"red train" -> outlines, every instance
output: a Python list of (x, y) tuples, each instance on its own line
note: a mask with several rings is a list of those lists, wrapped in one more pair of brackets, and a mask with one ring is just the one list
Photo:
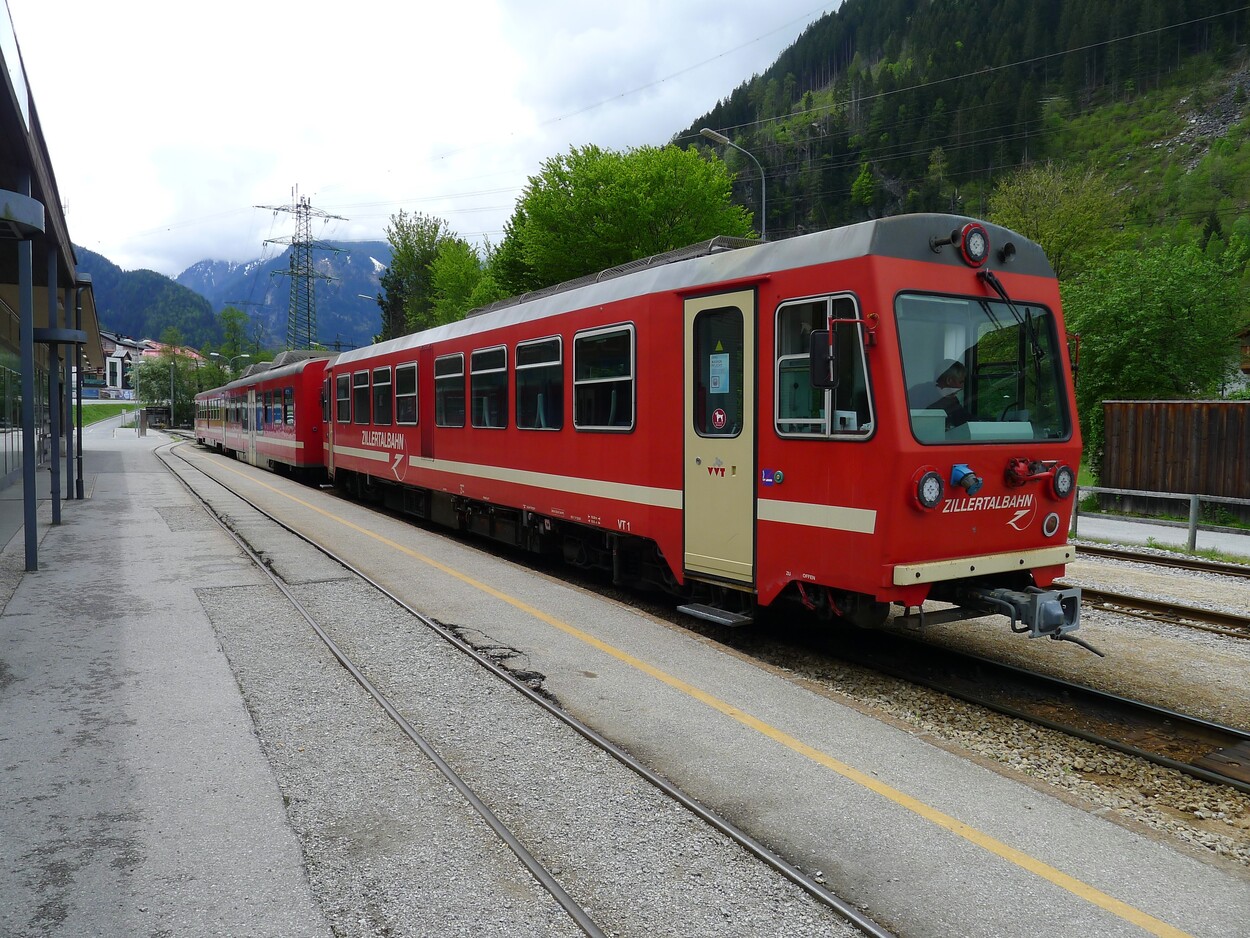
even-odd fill
[[(712, 241), (496, 305), (451, 324), (301, 366), (293, 372), (294, 438), (309, 461), (325, 439), (325, 469), (336, 484), (419, 517), (611, 572), (620, 584), (656, 586), (688, 598), (683, 611), (726, 624), (746, 622), (757, 608), (785, 599), (868, 626), (883, 621), (891, 603), (917, 608), (929, 598), (954, 607), (921, 615), (932, 623), (1002, 612), (1015, 631), (1069, 640), (1079, 625), (1079, 590), (1048, 589), (1074, 554), (1067, 541), (1080, 445), (1057, 279), (1038, 245), (1001, 227), (953, 215), (890, 217), (774, 243)], [(288, 463), (248, 438), (248, 409), (228, 406), (223, 429), (197, 422), (197, 437), (256, 460)], [(250, 376), (201, 397), (255, 402), (288, 376), (287, 367)], [(311, 408), (313, 374), (323, 386), (320, 407)]]
[(281, 353), (273, 362), (250, 366), (242, 377), (220, 388), (198, 394), (196, 398), (195, 434), (198, 442), (232, 454), (254, 465), (299, 476), (324, 477), (326, 440), (320, 415), (322, 386), (328, 355), (321, 353), (295, 351)]

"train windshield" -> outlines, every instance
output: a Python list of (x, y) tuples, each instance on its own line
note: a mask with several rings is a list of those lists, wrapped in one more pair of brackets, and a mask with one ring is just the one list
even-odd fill
[(895, 305), (912, 433), (922, 443), (965, 441), (1057, 440), (1070, 438), (1071, 426), (1062, 358), (1058, 353), (1056, 322), (1050, 310), (1036, 304), (927, 294), (900, 294)]

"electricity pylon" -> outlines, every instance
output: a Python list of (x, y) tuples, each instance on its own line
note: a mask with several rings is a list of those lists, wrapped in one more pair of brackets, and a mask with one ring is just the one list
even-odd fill
[(313, 270), (312, 250), (340, 250), (324, 242), (313, 240), (311, 236), (311, 220), (314, 215), (325, 220), (346, 220), (312, 207), (307, 196), (299, 196), (296, 186), (292, 191), (293, 204), (284, 206), (255, 206), (264, 209), (289, 212), (295, 214), (295, 234), (289, 238), (267, 239), (265, 243), (290, 244), (289, 271), (275, 271), (274, 275), (289, 275), (291, 282), (286, 348), (291, 349), (314, 348), (317, 334), (314, 283), (316, 279), (333, 280), (329, 276)]

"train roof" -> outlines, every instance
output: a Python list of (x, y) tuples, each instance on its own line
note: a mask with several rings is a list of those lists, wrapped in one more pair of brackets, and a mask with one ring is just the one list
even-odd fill
[(200, 393), (209, 394), (232, 389), (249, 387), (260, 381), (285, 377), (300, 373), (309, 365), (316, 362), (324, 363), (335, 359), (337, 355), (317, 350), (288, 350), (280, 353), (270, 362), (260, 362), (249, 365), (239, 377), (218, 388)]
[[(945, 214), (913, 214), (887, 217), (774, 242), (720, 238), (648, 258), (473, 311), (465, 319), (340, 354), (336, 363), (344, 364), (377, 355), (419, 347), (441, 340), (472, 334), (638, 296), (675, 290), (696, 290), (701, 286), (756, 278), (781, 271), (871, 255), (961, 265), (955, 249), (943, 251), (933, 248), (933, 239), (946, 239), (975, 218)], [(1053, 277), (1053, 270), (1039, 245), (1008, 229), (980, 221), (995, 251), (1010, 242), (1015, 250), (1010, 260), (1011, 272)]]

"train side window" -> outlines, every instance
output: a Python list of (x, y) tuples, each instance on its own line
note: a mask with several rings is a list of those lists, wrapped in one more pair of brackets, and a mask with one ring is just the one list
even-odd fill
[(632, 324), (575, 334), (573, 355), (574, 427), (579, 430), (624, 431), (632, 429), (634, 422), (634, 330)]
[(392, 424), (393, 399), (392, 394), (392, 380), (390, 367), (381, 367), (373, 370), (372, 378), (373, 382), (373, 421), (375, 425), (388, 426)]
[(370, 420), (370, 391), (369, 372), (366, 370), (353, 373), (352, 378), (352, 410), (353, 424), (368, 424)]
[(349, 423), (351, 418), (351, 409), (350, 386), (351, 376), (347, 374), (341, 374), (336, 377), (336, 422), (341, 423)]
[[(861, 329), (854, 320), (859, 318), (858, 306), (854, 296), (838, 295), (806, 299), (782, 304), (776, 314), (775, 403), (774, 410), (776, 431), (783, 436), (816, 437), (843, 436), (865, 439), (872, 431), (873, 415)], [(838, 387), (831, 389), (813, 387), (810, 374), (810, 336), (813, 331), (826, 329), (830, 320), (835, 320), (839, 376)]]
[(507, 347), (500, 346), (492, 348), (472, 351), (470, 359), (471, 423), (474, 428), (505, 428), (507, 424), (508, 398), (507, 387)]
[(397, 424), (406, 425), (416, 425), (418, 421), (417, 392), (417, 363), (411, 363), (395, 367), (395, 419)]
[(283, 389), (283, 421), (286, 426), (295, 426), (295, 407), (294, 388), (288, 386)]
[(323, 381), (321, 394), (322, 416), (322, 423), (329, 424), (331, 417), (330, 379), (326, 377)]
[(563, 424), (563, 383), (562, 338), (558, 336), (518, 344), (516, 348), (515, 376), (516, 394), (516, 426), (523, 429), (561, 429)]
[(435, 400), (435, 424), (440, 427), (464, 427), (465, 413), (464, 355), (460, 353), (438, 357), (434, 362)]

